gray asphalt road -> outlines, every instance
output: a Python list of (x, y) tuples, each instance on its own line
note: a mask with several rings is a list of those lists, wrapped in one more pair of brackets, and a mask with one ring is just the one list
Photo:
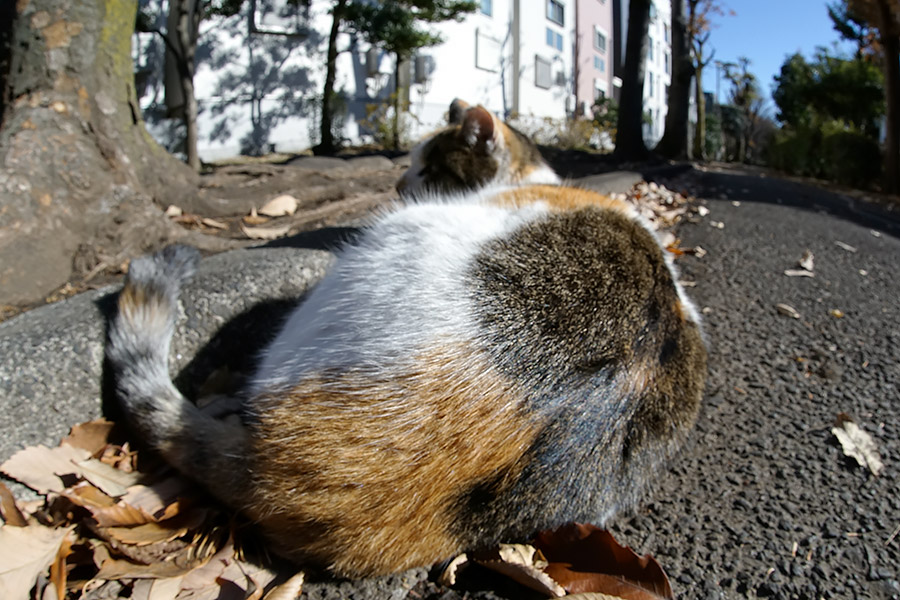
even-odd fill
[[(691, 446), (664, 480), (651, 503), (632, 518), (619, 522), (613, 530), (639, 551), (654, 554), (669, 572), (682, 598), (900, 598), (900, 535), (890, 539), (900, 525), (900, 279), (900, 223), (871, 207), (812, 187), (756, 176), (694, 172), (671, 184), (676, 189), (688, 184), (711, 211), (703, 221), (680, 229), (686, 246), (701, 245), (709, 254), (681, 259), (683, 279), (697, 282), (691, 293), (704, 313), (711, 354), (707, 399)], [(848, 413), (876, 440), (885, 466), (877, 478), (845, 457), (830, 429), (840, 412)], [(815, 254), (814, 278), (785, 277), (807, 248)], [(797, 320), (776, 311), (777, 303), (790, 304), (801, 316)]]

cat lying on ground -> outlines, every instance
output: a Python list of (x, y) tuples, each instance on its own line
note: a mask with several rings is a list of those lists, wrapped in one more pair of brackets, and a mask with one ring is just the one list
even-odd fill
[[(352, 245), (340, 251), (334, 268), (294, 311), (264, 353), (242, 402), (240, 426), (205, 416), (174, 387), (166, 367), (181, 283), (193, 272), (197, 252), (179, 246), (133, 261), (110, 330), (107, 350), (122, 405), (135, 432), (176, 467), (256, 522), (277, 552), (300, 563), (321, 565), (344, 577), (382, 574), (441, 561), (465, 550), (526, 539), (536, 531), (574, 521), (602, 524), (638, 499), (693, 426), (702, 394), (706, 361), (697, 312), (683, 292), (659, 243), (628, 205), (589, 191), (546, 185), (504, 185), (546, 170), (543, 161), (533, 162), (519, 174), (458, 179), (476, 189), (448, 194), (427, 191), (429, 167), (406, 178), (405, 192), (417, 200), (377, 218)], [(482, 107), (467, 110), (457, 126), (473, 152), (489, 147)], [(517, 163), (513, 158), (491, 155), (503, 169)], [(489, 150), (495, 154), (511, 147), (497, 143)], [(497, 122), (490, 113), (496, 142)]]

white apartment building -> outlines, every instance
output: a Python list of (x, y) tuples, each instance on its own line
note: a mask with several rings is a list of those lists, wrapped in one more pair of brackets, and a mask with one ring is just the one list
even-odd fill
[(644, 88), (644, 111), (650, 115), (650, 122), (644, 125), (644, 139), (648, 147), (653, 148), (663, 135), (668, 103), (668, 93), (671, 82), (672, 65), (671, 32), (671, 0), (653, 0), (651, 6)]
[[(307, 7), (293, 7), (284, 0), (253, 0), (238, 16), (203, 20), (199, 37), (195, 86), (199, 106), (200, 156), (209, 161), (260, 151), (302, 151), (318, 142), (318, 103), (324, 78), (331, 1), (311, 0)], [(449, 103), (456, 97), (482, 104), (504, 117), (562, 119), (574, 109), (572, 52), (575, 23), (574, 0), (482, 0), (479, 9), (461, 22), (448, 22), (432, 27), (444, 37), (443, 45), (423, 49), (400, 74), (409, 77), (410, 116), (405, 117), (411, 137), (419, 137), (443, 124)], [(393, 57), (344, 32), (340, 36), (336, 88), (344, 101), (342, 136), (351, 143), (364, 143), (370, 138), (365, 126), (368, 107), (387, 98), (395, 88)], [(174, 151), (179, 120), (167, 118), (163, 44), (156, 34), (136, 34), (133, 46), (138, 76), (138, 96), (152, 135)], [(165, 28), (166, 0), (141, 0), (141, 7)]]

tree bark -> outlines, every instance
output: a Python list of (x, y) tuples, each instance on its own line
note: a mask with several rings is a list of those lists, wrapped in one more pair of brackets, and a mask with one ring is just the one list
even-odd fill
[[(72, 273), (76, 250), (81, 261), (97, 261), (101, 250), (84, 248), (83, 241), (109, 235), (108, 229), (131, 214), (147, 211), (155, 197), (163, 203), (180, 201), (177, 192), (186, 192), (196, 183), (191, 172), (152, 141), (144, 127), (134, 93), (131, 43), (137, 0), (18, 0), (10, 27), (8, 57), (10, 67), (1, 96), (7, 100), (0, 133), (0, 277), (0, 304), (19, 304), (36, 300), (65, 283)], [(116, 248), (124, 252), (102, 260), (121, 260), (143, 248)]]
[(687, 35), (683, 0), (675, 0), (672, 4), (672, 75), (664, 135), (656, 147), (655, 151), (665, 157), (672, 159), (688, 159), (688, 130), (691, 80), (695, 74)]
[(332, 154), (336, 149), (332, 131), (334, 117), (333, 108), (334, 85), (336, 80), (337, 40), (347, 0), (338, 0), (332, 11), (333, 18), (329, 38), (327, 53), (326, 75), (323, 90), (320, 129), (320, 143), (313, 149), (315, 154)]
[(887, 0), (878, 0), (879, 28), (884, 56), (885, 73), (886, 117), (886, 131), (884, 165), (884, 186), (886, 192), (894, 194), (900, 192), (900, 40), (895, 23), (895, 17)]
[(198, 109), (193, 82), (196, 68), (195, 62), (196, 48), (199, 33), (200, 11), (200, 0), (177, 0), (170, 5), (170, 10), (177, 10), (177, 37), (180, 53), (176, 57), (179, 63), (179, 78), (183, 96), (183, 117), (186, 130), (185, 147), (186, 162), (194, 172), (200, 172), (200, 162), (198, 150)]
[(617, 127), (615, 155), (618, 160), (643, 160), (649, 155), (643, 137), (643, 91), (649, 24), (650, 0), (629, 0), (628, 29), (626, 43), (626, 53)]

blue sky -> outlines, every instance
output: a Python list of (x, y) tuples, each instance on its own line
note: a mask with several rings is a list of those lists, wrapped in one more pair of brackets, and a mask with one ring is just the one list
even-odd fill
[[(736, 12), (734, 16), (716, 16), (709, 43), (715, 50), (715, 60), (732, 63), (740, 56), (745, 56), (751, 60), (750, 71), (756, 75), (766, 96), (770, 98), (773, 84), (773, 77), (779, 73), (785, 57), (798, 51), (809, 58), (818, 46), (829, 46), (840, 40), (826, 11), (826, 0), (721, 0), (722, 5)], [(716, 84), (716, 69), (711, 65), (704, 70), (704, 87), (706, 91), (715, 92)], [(720, 83), (720, 100), (724, 100), (727, 86), (723, 77)], [(853, 47), (843, 41), (840, 47), (851, 52)], [(770, 103), (770, 112), (774, 115), (775, 107)]]

